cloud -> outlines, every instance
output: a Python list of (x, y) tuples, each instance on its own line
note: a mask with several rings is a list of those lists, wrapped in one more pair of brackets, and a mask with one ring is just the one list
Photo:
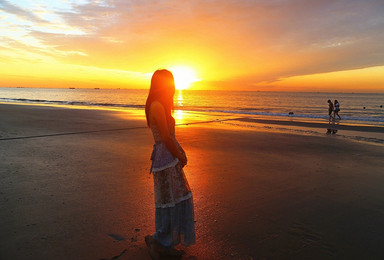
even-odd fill
[[(173, 59), (179, 61), (192, 59), (215, 77), (222, 73), (222, 81), (226, 80), (232, 84), (232, 79), (238, 80), (241, 84), (248, 85), (266, 81), (271, 82), (287, 77), (384, 65), (384, 30), (384, 6), (381, 0), (326, 0), (322, 1), (312, 0), (236, 0), (216, 0), (206, 1), (166, 0), (162, 1), (148, 0), (137, 1), (115, 0), (81, 2), (71, 2), (70, 8), (50, 10), (69, 28), (76, 28), (84, 34), (58, 33), (48, 33), (36, 27), (29, 28), (28, 34), (53, 50), (49, 53), (56, 56), (58, 60), (103, 68), (124, 69), (147, 72), (164, 62)], [(5, 11), (37, 23), (43, 22), (35, 14), (4, 0), (0, 0), (0, 7)], [(61, 55), (64, 53), (77, 53), (82, 55)], [(52, 25), (56, 21), (49, 21)]]
[(6, 0), (0, 0), (0, 9), (7, 13), (13, 14), (20, 17), (33, 22), (42, 23), (46, 22), (46, 21), (40, 18), (33, 13), (18, 6), (13, 4)]

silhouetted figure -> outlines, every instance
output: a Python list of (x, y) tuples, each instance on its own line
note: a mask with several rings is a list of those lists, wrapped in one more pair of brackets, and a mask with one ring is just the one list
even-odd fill
[(341, 119), (341, 118), (338, 113), (339, 113), (340, 109), (340, 105), (337, 99), (336, 101), (335, 99), (334, 104), (334, 119), (336, 119), (336, 114), (338, 117), (340, 121)]
[(329, 116), (329, 121), (332, 121), (330, 120), (335, 118), (332, 116), (332, 114), (334, 109), (333, 102), (332, 104), (331, 100), (326, 101), (328, 102), (329, 106), (328, 110)]
[(184, 251), (173, 248), (180, 243), (185, 247), (195, 243), (194, 209), (193, 202), (192, 193), (182, 168), (187, 164), (187, 158), (184, 151), (175, 138), (175, 121), (171, 113), (174, 107), (173, 102), (173, 98), (175, 90), (175, 85), (173, 76), (171, 72), (167, 70), (157, 70), (152, 76), (150, 89), (145, 108), (147, 123), (151, 129), (155, 142), (151, 158), (152, 162), (150, 173), (153, 172), (155, 205), (155, 222), (156, 230), (154, 234), (145, 237), (145, 241), (148, 247), (150, 255), (153, 259), (158, 259), (163, 255), (181, 256)]

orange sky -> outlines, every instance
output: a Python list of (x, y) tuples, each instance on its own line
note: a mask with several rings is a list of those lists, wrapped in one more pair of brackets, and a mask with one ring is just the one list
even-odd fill
[(384, 10), (384, 5), (379, 1), (341, 0), (337, 1), (289, 0), (187, 1), (183, 0), (163, 1), (142, 0), (138, 1), (111, 0), (85, 1), (33, 1), (21, 0), (17, 2), (2, 0), (0, 4), (0, 86), (53, 87), (148, 88), (150, 75), (158, 68), (186, 67), (195, 71), (196, 81), (191, 85), (191, 89), (289, 91), (384, 92)]

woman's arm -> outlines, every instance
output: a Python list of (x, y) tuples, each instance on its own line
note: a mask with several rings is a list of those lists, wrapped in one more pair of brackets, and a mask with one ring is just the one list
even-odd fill
[(168, 149), (175, 157), (179, 159), (180, 162), (183, 166), (187, 164), (187, 160), (185, 155), (179, 150), (174, 140), (171, 136), (171, 134), (169, 130), (166, 118), (165, 110), (162, 104), (156, 101), (154, 101), (151, 105), (150, 110), (150, 114), (153, 118), (160, 132), (160, 133), (162, 140), (165, 144)]

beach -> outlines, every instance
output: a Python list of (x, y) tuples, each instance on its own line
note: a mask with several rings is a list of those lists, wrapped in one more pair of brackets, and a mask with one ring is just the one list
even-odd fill
[[(260, 127), (253, 128), (205, 118), (201, 118), (202, 123), (186, 124), (176, 126), (176, 136), (189, 157), (185, 172), (194, 196), (196, 228), (196, 245), (186, 249), (185, 259), (383, 259), (384, 253), (381, 243), (384, 230), (384, 193), (383, 184), (384, 154), (383, 145), (345, 138), (339, 138), (338, 134), (326, 135), (326, 125), (291, 124), (285, 122), (275, 123), (259, 120)], [(145, 235), (154, 233), (154, 212), (153, 181), (149, 171), (153, 139), (143, 117), (123, 110), (84, 109), (31, 105), (0, 104), (0, 213), (0, 259), (150, 259), (144, 240)], [(323, 134), (311, 134), (301, 131), (270, 131), (275, 124), (291, 130), (297, 127), (324, 129)], [(357, 128), (343, 130), (370, 132), (371, 128)], [(380, 128), (372, 131), (377, 135), (383, 134)], [(245, 118), (236, 121), (249, 123)]]

